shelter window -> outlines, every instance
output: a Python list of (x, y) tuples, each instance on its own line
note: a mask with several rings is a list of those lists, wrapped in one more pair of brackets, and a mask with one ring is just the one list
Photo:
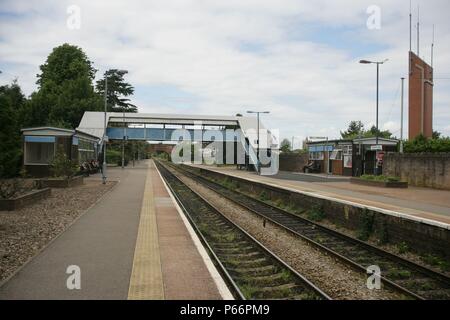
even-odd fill
[(323, 160), (324, 158), (324, 153), (322, 152), (311, 152), (310, 155), (310, 160)]
[(346, 155), (352, 155), (352, 145), (345, 145), (347, 146), (343, 146), (343, 154)]
[(80, 163), (96, 159), (96, 153), (95, 142), (90, 141), (88, 140), (80, 139), (79, 141), (79, 145), (78, 149), (79, 153), (79, 159)]
[(330, 160), (342, 160), (342, 150), (339, 150), (337, 149), (332, 151), (330, 156)]
[(32, 164), (45, 165), (50, 164), (53, 160), (55, 153), (55, 137), (41, 136), (25, 136), (25, 164), (28, 165)]

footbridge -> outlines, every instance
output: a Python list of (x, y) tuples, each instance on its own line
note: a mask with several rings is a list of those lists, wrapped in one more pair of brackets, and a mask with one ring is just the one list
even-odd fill
[[(133, 113), (123, 113), (85, 112), (78, 128), (82, 131), (98, 137), (102, 144), (106, 141), (134, 140), (142, 141), (179, 143), (181, 141), (189, 141), (195, 143), (223, 143), (223, 150), (228, 150), (231, 144), (235, 152), (240, 149), (244, 151), (246, 165), (253, 166), (259, 172), (261, 168), (261, 159), (268, 156), (272, 158), (278, 152), (278, 138), (260, 122), (258, 127), (257, 117), (232, 116), (189, 115), (173, 114)], [(258, 146), (258, 140), (257, 127), (260, 131)], [(259, 148), (259, 162), (257, 152)]]

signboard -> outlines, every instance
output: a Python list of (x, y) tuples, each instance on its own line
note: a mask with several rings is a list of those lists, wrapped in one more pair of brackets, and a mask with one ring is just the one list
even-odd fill
[(377, 161), (383, 161), (385, 153), (386, 152), (377, 152), (376, 157)]
[(350, 155), (344, 155), (344, 168), (352, 168), (352, 156)]
[(370, 150), (375, 151), (382, 151), (383, 147), (382, 149), (382, 145), (374, 145), (370, 147)]

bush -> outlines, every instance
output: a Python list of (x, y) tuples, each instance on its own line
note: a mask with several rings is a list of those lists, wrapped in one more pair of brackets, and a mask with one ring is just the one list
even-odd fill
[[(110, 164), (115, 164), (119, 166), (121, 166), (122, 162), (122, 151), (117, 150), (110, 148), (111, 149), (107, 149), (106, 155), (107, 163)], [(127, 166), (130, 159), (128, 155), (126, 153), (124, 161), (126, 167)]]
[(388, 182), (399, 182), (401, 178), (397, 177), (387, 176), (379, 175), (381, 176), (369, 175), (363, 175), (362, 174), (361, 179), (369, 181), (373, 181)]
[(431, 153), (450, 152), (450, 137), (444, 138), (437, 137), (433, 138), (427, 138), (423, 135), (419, 135), (414, 139), (410, 141), (406, 141), (404, 144), (404, 153), (423, 153), (427, 152)]
[(323, 206), (321, 205), (315, 204), (317, 205), (313, 205), (310, 210), (307, 211), (307, 218), (313, 221), (318, 222), (323, 221), (321, 220), (325, 219), (325, 214)]
[(22, 183), (17, 179), (10, 179), (8, 180), (1, 180), (0, 183), (0, 198), (3, 199), (9, 199), (13, 198), (22, 191), (23, 187)]
[(63, 150), (62, 148), (59, 148), (56, 154), (54, 159), (51, 164), (51, 171), (55, 177), (63, 177), (68, 178), (72, 177), (78, 172), (79, 168), (78, 163), (68, 158), (66, 154)]

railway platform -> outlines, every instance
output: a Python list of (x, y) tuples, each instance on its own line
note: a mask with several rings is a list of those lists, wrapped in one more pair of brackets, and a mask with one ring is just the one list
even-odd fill
[[(165, 184), (151, 160), (142, 161), (133, 168), (108, 168), (108, 179), (119, 181), (117, 185), (78, 219), (65, 231), (5, 282), (0, 286), (0, 300), (13, 299), (144, 299), (232, 299), (231, 294), (184, 216), (167, 190)], [(88, 178), (100, 180), (99, 174)]]
[(225, 174), (288, 189), (338, 200), (348, 201), (353, 203), (395, 212), (415, 220), (419, 220), (423, 219), (442, 224), (450, 225), (450, 191), (426, 188), (410, 187), (407, 189), (393, 189), (381, 188), (351, 184), (348, 178), (342, 177), (328, 177), (321, 175), (315, 175), (287, 172), (280, 172), (274, 176), (261, 176), (253, 172), (241, 170), (237, 170), (235, 166), (218, 167), (214, 166), (200, 165), (190, 164), (193, 166), (215, 171)]

